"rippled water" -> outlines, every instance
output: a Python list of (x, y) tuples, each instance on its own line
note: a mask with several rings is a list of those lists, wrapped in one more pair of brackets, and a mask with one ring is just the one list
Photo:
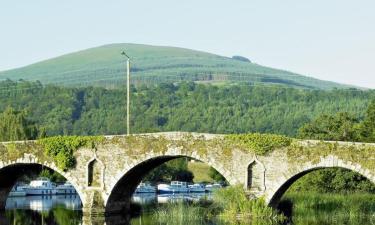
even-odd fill
[[(77, 225), (81, 224), (100, 225), (117, 225), (121, 224), (134, 225), (171, 225), (178, 224), (185, 225), (184, 221), (159, 221), (153, 213), (161, 204), (166, 204), (179, 201), (186, 198), (190, 201), (195, 201), (201, 198), (211, 198), (210, 195), (185, 194), (185, 195), (147, 195), (136, 195), (132, 198), (134, 202), (143, 206), (143, 211), (142, 215), (136, 217), (130, 218), (130, 216), (120, 216), (108, 218), (105, 222), (103, 218), (83, 218), (81, 211), (81, 203), (79, 197), (75, 195), (69, 196), (52, 196), (44, 197), (40, 196), (22, 197), (18, 197), (8, 198), (6, 207), (6, 211), (0, 214), (0, 225), (7, 224), (34, 225), (32, 224), (59, 225)], [(312, 225), (331, 224), (335, 225), (348, 224), (354, 224), (358, 225), (367, 224), (375, 224), (375, 210), (373, 214), (365, 215), (360, 219), (353, 221), (347, 221), (339, 220), (340, 214), (344, 214), (347, 212), (332, 212), (310, 211), (305, 215), (297, 215), (294, 219), (296, 225)], [(210, 220), (202, 220), (190, 221), (188, 225), (215, 225), (252, 224), (252, 225), (271, 224), (263, 221), (250, 222), (246, 223), (239, 223), (233, 222), (229, 223), (225, 223), (216, 219)]]

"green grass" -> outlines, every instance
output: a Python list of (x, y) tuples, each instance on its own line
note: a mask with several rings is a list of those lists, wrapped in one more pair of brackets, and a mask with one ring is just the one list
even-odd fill
[(282, 70), (275, 69), (248, 62), (241, 61), (230, 58), (203, 52), (180, 48), (159, 46), (155, 46), (134, 44), (111, 44), (81, 51), (65, 55), (30, 65), (25, 67), (7, 71), (0, 72), (0, 80), (8, 78), (15, 80), (19, 79), (34, 80), (38, 80), (44, 83), (55, 83), (64, 85), (83, 86), (92, 85), (110, 87), (117, 87), (124, 84), (125, 62), (124, 58), (120, 53), (125, 49), (132, 59), (132, 80), (133, 84), (153, 84), (163, 82), (177, 82), (182, 80), (186, 80), (221, 84), (236, 83), (251, 83), (272, 85), (276, 84), (302, 88), (317, 88), (322, 89), (343, 88), (347, 86), (331, 82), (323, 81), (319, 80)]
[(194, 182), (197, 183), (205, 182), (209, 183), (213, 183), (214, 181), (209, 175), (208, 171), (210, 170), (210, 166), (204, 163), (200, 162), (189, 162), (188, 165), (188, 170), (192, 172), (194, 175)]
[(220, 217), (227, 221), (251, 221), (255, 223), (258, 221), (269, 222), (268, 224), (272, 224), (276, 222), (280, 222), (284, 220), (284, 216), (280, 214), (275, 210), (267, 206), (263, 198), (255, 199), (249, 199), (245, 191), (242, 186), (231, 186), (226, 188), (218, 190), (214, 192), (214, 203), (218, 205), (216, 206), (221, 209)]
[(292, 219), (294, 224), (298, 225), (307, 224), (315, 225), (322, 224), (352, 224), (356, 225), (365, 224), (375, 224), (375, 195), (371, 194), (365, 194), (357, 193), (344, 195), (342, 194), (331, 194), (309, 193), (305, 193), (287, 193), (282, 201), (288, 201), (293, 203), (293, 215)]
[(198, 205), (191, 205), (187, 203), (181, 202), (175, 203), (167, 204), (154, 211), (153, 216), (156, 221), (160, 224), (203, 224), (207, 218), (207, 209), (204, 208)]

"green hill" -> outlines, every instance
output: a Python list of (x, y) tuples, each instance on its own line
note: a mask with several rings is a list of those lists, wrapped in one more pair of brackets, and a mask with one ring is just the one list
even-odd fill
[(336, 88), (345, 88), (349, 86), (316, 79), (285, 71), (271, 68), (252, 63), (244, 57), (237, 56), (232, 58), (225, 57), (203, 52), (180, 48), (132, 44), (112, 44), (76, 52), (40, 62), (21, 68), (0, 72), (0, 80), (9, 79), (16, 80), (21, 79), (34, 81), (38, 80), (45, 84), (50, 83), (73, 86), (84, 86), (91, 85), (109, 87), (116, 87), (124, 84), (125, 62), (125, 58), (120, 54), (124, 49), (132, 59), (132, 80), (133, 84), (141, 84), (139, 83), (151, 84), (163, 82), (177, 82), (182, 80), (186, 80), (199, 82), (222, 83), (241, 83), (245, 82), (253, 84), (257, 83), (266, 84), (280, 84), (294, 87), (307, 88), (327, 89)]

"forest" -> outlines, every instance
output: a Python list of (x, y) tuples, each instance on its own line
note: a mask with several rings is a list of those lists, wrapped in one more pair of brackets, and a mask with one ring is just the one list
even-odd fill
[[(330, 91), (297, 89), (275, 86), (262, 86), (240, 85), (219, 86), (186, 82), (175, 84), (161, 84), (154, 86), (131, 87), (131, 133), (137, 133), (167, 131), (187, 131), (217, 133), (247, 133), (254, 132), (282, 134), (293, 137), (297, 135), (299, 128), (323, 114), (329, 115), (344, 112), (359, 120), (363, 119), (371, 99), (375, 98), (375, 91), (370, 91), (354, 89), (339, 89)], [(60, 135), (83, 135), (122, 134), (126, 133), (125, 121), (126, 117), (126, 100), (125, 90), (117, 89), (106, 89), (98, 87), (71, 88), (49, 85), (45, 86), (38, 82), (16, 81), (7, 80), (0, 83), (0, 112), (4, 111), (9, 107), (27, 113), (27, 118), (38, 126), (38, 130), (43, 130), (47, 136)]]

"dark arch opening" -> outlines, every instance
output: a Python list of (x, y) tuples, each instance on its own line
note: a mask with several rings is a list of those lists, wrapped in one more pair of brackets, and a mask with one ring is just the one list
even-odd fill
[(277, 208), (280, 202), (280, 201), (284, 195), (293, 184), (298, 180), (304, 176), (312, 172), (320, 170), (329, 169), (340, 169), (353, 172), (359, 175), (364, 179), (368, 180), (369, 181), (373, 184), (375, 185), (372, 181), (356, 171), (341, 167), (319, 167), (301, 172), (292, 177), (285, 182), (274, 194), (270, 200), (269, 205), (270, 206), (274, 208)]
[(108, 199), (106, 206), (106, 215), (110, 215), (122, 213), (128, 214), (131, 213), (130, 204), (132, 195), (133, 195), (137, 187), (146, 176), (154, 169), (169, 161), (176, 159), (182, 158), (186, 158), (196, 160), (196, 159), (189, 157), (180, 155), (182, 156), (162, 156), (149, 159), (137, 165), (131, 169), (117, 182), (112, 191)]
[[(51, 168), (44, 166), (40, 164), (32, 163), (28, 164), (24, 163), (19, 163), (17, 164), (9, 165), (4, 167), (0, 169), (0, 211), (4, 211), (6, 208), (7, 199), (9, 198), (9, 194), (12, 189), (16, 183), (26, 176), (27, 177), (37, 177), (43, 170), (47, 170), (53, 172), (58, 172)], [(80, 204), (79, 208), (82, 206), (81, 197), (74, 186), (75, 192), (69, 192), (68, 195), (74, 195), (80, 199), (77, 199)], [(62, 174), (58, 174), (60, 175), (66, 179)]]

